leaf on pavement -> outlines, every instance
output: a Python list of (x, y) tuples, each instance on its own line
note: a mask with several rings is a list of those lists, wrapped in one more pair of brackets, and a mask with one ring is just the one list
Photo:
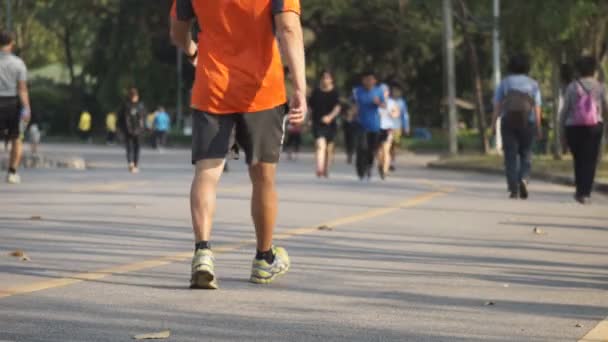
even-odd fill
[(22, 261), (31, 261), (31, 260), (24, 251), (20, 250), (16, 250), (8, 254), (11, 256), (19, 258)]
[(333, 228), (326, 225), (323, 225), (318, 227), (318, 230), (325, 231), (333, 231)]
[(490, 301), (486, 302), (483, 304), (486, 306), (494, 306), (495, 304), (494, 302)]
[(577, 328), (581, 328), (584, 326), (582, 324), (578, 323), (574, 326)]
[(536, 227), (533, 230), (534, 234), (539, 235), (544, 235), (547, 233), (541, 229), (542, 228)]
[(170, 330), (166, 330), (161, 332), (151, 333), (141, 334), (133, 336), (133, 339), (138, 340), (159, 339), (165, 339), (169, 338), (171, 334)]
[(33, 215), (35, 216), (31, 216), (30, 219), (31, 220), (42, 220), (42, 217), (38, 215)]
[(25, 255), (25, 253), (21, 250), (16, 250), (8, 254), (11, 256), (16, 257), (21, 257)]

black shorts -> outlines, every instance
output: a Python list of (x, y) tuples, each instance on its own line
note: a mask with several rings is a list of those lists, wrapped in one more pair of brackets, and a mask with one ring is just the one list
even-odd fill
[(314, 124), (313, 127), (313, 134), (315, 138), (315, 139), (324, 138), (327, 142), (328, 143), (332, 143), (335, 139), (337, 128), (336, 126), (320, 124)]
[(379, 134), (379, 143), (383, 144), (389, 141), (390, 138), (392, 138), (392, 130), (390, 129), (382, 129)]
[(20, 108), (19, 101), (17, 97), (0, 97), (0, 138), (8, 138), (9, 140), (13, 140), (19, 138), (20, 134), (19, 124), (20, 122)]
[(244, 151), (246, 156), (246, 161), (249, 165), (261, 162), (268, 163), (277, 163), (280, 156), (281, 147), (284, 138), (286, 106), (282, 105), (275, 108), (258, 112), (250, 113), (220, 114), (212, 114), (195, 110), (193, 114), (192, 164), (205, 159), (224, 159), (228, 153), (232, 143), (231, 138), (233, 130), (235, 131), (235, 140)]

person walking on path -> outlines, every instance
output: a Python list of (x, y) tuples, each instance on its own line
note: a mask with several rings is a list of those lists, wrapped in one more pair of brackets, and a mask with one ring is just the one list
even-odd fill
[(594, 77), (597, 70), (597, 61), (592, 57), (580, 57), (576, 64), (576, 68), (579, 78), (570, 83), (566, 89), (560, 120), (562, 132), (563, 146), (569, 148), (573, 156), (576, 191), (574, 197), (576, 201), (582, 204), (587, 204), (590, 200), (600, 152), (600, 146), (604, 129), (603, 118), (608, 112), (608, 101), (605, 87)]
[(115, 112), (109, 112), (106, 116), (106, 144), (110, 145), (114, 144), (116, 140), (117, 124), (117, 116)]
[(396, 86), (392, 88), (391, 97), (397, 104), (399, 112), (398, 116), (394, 118), (393, 141), (390, 149), (391, 163), (389, 169), (391, 171), (396, 171), (396, 158), (401, 145), (402, 137), (410, 135), (410, 124), (409, 113), (407, 103), (402, 91), (401, 88)]
[(140, 100), (139, 91), (135, 88), (130, 88), (128, 92), (128, 98), (122, 106), (118, 114), (121, 128), (125, 140), (126, 154), (129, 172), (134, 173), (134, 174), (139, 172), (139, 163), (140, 153), (141, 137), (145, 130), (144, 121), (146, 113), (146, 109), (144, 105)]
[(399, 117), (399, 109), (397, 103), (390, 96), (390, 89), (386, 84), (382, 84), (383, 93), (386, 100), (386, 106), (379, 108), (380, 122), (380, 133), (378, 153), (377, 157), (378, 161), (378, 171), (382, 180), (384, 180), (388, 174), (391, 163), (391, 155), (390, 151), (393, 141), (394, 119)]
[(514, 199), (518, 198), (527, 199), (529, 194), (528, 185), (532, 164), (532, 147), (536, 138), (542, 138), (541, 118), (542, 114), (541, 107), (542, 103), (541, 94), (538, 82), (528, 76), (530, 69), (530, 62), (528, 57), (522, 54), (513, 56), (510, 60), (508, 67), (509, 76), (502, 80), (495, 92), (494, 104), (495, 103), (492, 131), (496, 133), (496, 123), (499, 117), (501, 118), (501, 130), (503, 142), (505, 170), (510, 198)]
[(319, 85), (313, 92), (309, 102), (312, 112), (312, 129), (315, 140), (316, 156), (316, 176), (328, 178), (330, 165), (333, 158), (334, 146), (334, 141), (337, 131), (337, 118), (341, 110), (341, 106), (339, 100), (339, 94), (335, 86), (333, 76), (329, 71), (325, 70), (321, 74)]
[[(210, 244), (213, 214), (215, 210), (217, 187), (229, 149), (232, 129), (236, 127), (236, 140), (244, 150), (252, 184), (251, 212), (256, 233), (256, 254), (253, 260), (250, 281), (257, 284), (269, 284), (289, 270), (290, 262), (286, 249), (273, 245), (273, 233), (276, 221), (278, 202), (275, 183), (276, 165), (279, 159), (286, 122), (296, 125), (303, 124), (307, 110), (304, 49), (299, 0), (272, 0), (238, 1), (210, 0), (206, 1), (176, 0), (171, 22), (171, 35), (175, 44), (181, 48), (196, 68), (195, 82), (192, 94), (193, 122), (192, 161), (196, 168), (191, 190), (191, 206), (195, 244), (195, 253), (192, 261), (191, 288), (218, 289), (218, 284), (214, 269), (214, 259)], [(280, 51), (290, 71), (294, 86), (287, 113), (283, 65)], [(198, 47), (192, 40), (191, 27), (194, 19), (203, 29), (199, 35)]]
[(92, 116), (88, 110), (84, 110), (81, 114), (79, 118), (78, 129), (80, 133), (81, 140), (88, 143), (91, 143), (92, 118)]
[(27, 69), (25, 63), (18, 57), (12, 54), (14, 45), (14, 41), (11, 34), (4, 31), (0, 33), (0, 138), (10, 142), (11, 146), (8, 169), (8, 173), (6, 179), (7, 183), (13, 184), (17, 184), (21, 182), (21, 178), (17, 172), (18, 167), (21, 161), (22, 151), (22, 142), (20, 138), (21, 133), (20, 129), (22, 121), (26, 122), (30, 119), (31, 111), (27, 81)]
[(362, 74), (362, 85), (354, 89), (353, 94), (353, 98), (357, 107), (357, 121), (358, 125), (357, 138), (356, 159), (355, 163), (358, 177), (362, 180), (371, 178), (371, 172), (380, 144), (380, 133), (381, 129), (380, 124), (379, 108), (386, 107), (386, 101), (384, 91), (381, 87), (377, 86), (377, 78), (373, 72), (369, 71)]
[(40, 112), (36, 111), (32, 111), (29, 122), (27, 124), (26, 128), (27, 136), (29, 140), (30, 144), (30, 151), (33, 156), (38, 156), (38, 150), (40, 143), (41, 139), (40, 120)]
[(355, 119), (355, 114), (356, 108), (349, 103), (342, 104), (342, 125), (344, 140), (346, 158), (347, 164), (352, 164), (353, 157), (355, 153), (356, 143), (356, 131), (357, 129)]
[(159, 107), (156, 112), (153, 123), (155, 139), (155, 148), (159, 150), (163, 147), (165, 147), (167, 139), (167, 135), (170, 129), (171, 124), (171, 120), (169, 115), (163, 107)]

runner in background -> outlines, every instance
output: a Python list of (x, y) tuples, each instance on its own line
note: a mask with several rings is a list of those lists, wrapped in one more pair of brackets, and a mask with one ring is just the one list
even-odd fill
[(110, 145), (114, 144), (116, 140), (117, 124), (117, 116), (115, 112), (110, 112), (108, 113), (107, 113), (105, 122), (106, 124), (106, 144)]
[(346, 157), (347, 164), (352, 164), (353, 157), (355, 153), (356, 145), (356, 131), (357, 129), (355, 120), (356, 114), (356, 107), (348, 103), (342, 103), (342, 109), (341, 120), (344, 139), (344, 145)]
[(129, 89), (127, 98), (120, 110), (118, 114), (121, 128), (125, 141), (126, 154), (129, 172), (134, 174), (139, 172), (139, 162), (141, 143), (141, 138), (145, 130), (144, 119), (146, 113), (146, 109), (144, 105), (140, 100), (139, 91), (133, 87)]
[(383, 89), (377, 85), (377, 79), (374, 72), (368, 71), (362, 74), (361, 80), (362, 85), (355, 88), (353, 92), (353, 99), (357, 107), (357, 111), (356, 166), (357, 175), (361, 180), (370, 179), (375, 157), (377, 154), (380, 144), (380, 133), (381, 129), (380, 124), (379, 108), (386, 107), (386, 101)]
[(391, 97), (397, 104), (399, 111), (399, 115), (394, 118), (393, 141), (390, 152), (391, 156), (391, 163), (389, 169), (391, 171), (396, 171), (396, 160), (401, 144), (403, 136), (410, 136), (410, 120), (408, 108), (406, 100), (403, 94), (402, 89), (398, 86), (392, 87)]
[(167, 135), (170, 129), (171, 124), (171, 120), (169, 115), (164, 108), (165, 107), (160, 106), (155, 113), (153, 124), (154, 129), (155, 143), (154, 147), (158, 150), (166, 146), (167, 140)]
[(330, 165), (333, 159), (334, 145), (334, 141), (337, 131), (337, 118), (341, 110), (341, 106), (339, 100), (339, 93), (335, 87), (333, 75), (329, 71), (325, 70), (321, 73), (318, 87), (313, 92), (310, 98), (309, 103), (312, 113), (311, 117), (313, 134), (315, 139), (316, 157), (316, 176), (328, 178)]
[(29, 120), (31, 112), (27, 82), (27, 69), (24, 62), (18, 57), (12, 54), (14, 46), (14, 41), (11, 34), (4, 31), (0, 33), (0, 138), (11, 144), (8, 172), (6, 181), (11, 184), (17, 184), (21, 182), (21, 179), (17, 172), (18, 167), (21, 161), (22, 149), (22, 142), (20, 138), (20, 124)]
[(383, 181), (388, 174), (391, 161), (391, 155), (390, 151), (393, 143), (393, 139), (394, 119), (399, 117), (399, 109), (397, 104), (390, 96), (390, 90), (387, 84), (381, 84), (380, 87), (382, 89), (383, 95), (386, 100), (386, 106), (378, 108), (380, 119), (380, 133), (378, 153), (377, 155), (379, 175)]
[(85, 109), (81, 114), (79, 120), (78, 127), (81, 139), (83, 141), (87, 143), (91, 143), (92, 141), (91, 133), (92, 129), (92, 116), (89, 111)]

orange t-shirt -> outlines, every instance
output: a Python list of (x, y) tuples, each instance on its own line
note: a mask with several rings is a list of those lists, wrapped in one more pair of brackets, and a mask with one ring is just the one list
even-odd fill
[(300, 14), (300, 0), (176, 0), (173, 6), (172, 15), (179, 20), (187, 21), (196, 18), (201, 29), (198, 35), (198, 61), (192, 95), (191, 105), (194, 109), (216, 114), (247, 113), (270, 109), (286, 103), (283, 66), (274, 30), (274, 14), (290, 11)]

